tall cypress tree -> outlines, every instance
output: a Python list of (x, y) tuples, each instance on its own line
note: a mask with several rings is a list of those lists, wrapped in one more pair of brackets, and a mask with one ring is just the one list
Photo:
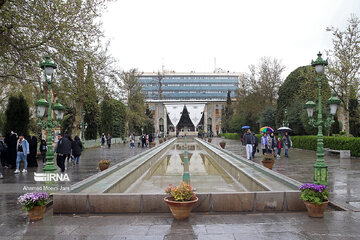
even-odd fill
[(92, 68), (88, 65), (85, 81), (85, 92), (86, 96), (84, 99), (84, 105), (85, 115), (84, 120), (87, 125), (87, 128), (85, 132), (85, 139), (95, 139), (97, 138), (99, 115), (99, 111), (98, 100), (95, 86), (93, 76)]
[(9, 133), (7, 132), (13, 131), (19, 134), (19, 133), (28, 134), (28, 130), (29, 126), (30, 118), (29, 108), (27, 103), (23, 95), (21, 93), (18, 97), (14, 96), (9, 97), (9, 101), (5, 112), (6, 118), (6, 122), (4, 128), (4, 134)]

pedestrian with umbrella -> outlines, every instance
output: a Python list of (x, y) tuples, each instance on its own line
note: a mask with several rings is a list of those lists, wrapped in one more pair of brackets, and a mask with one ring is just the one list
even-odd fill
[(286, 132), (285, 130), (285, 134), (282, 139), (283, 141), (285, 152), (285, 157), (289, 158), (288, 157), (288, 151), (292, 146), (292, 142), (290, 137), (287, 130)]

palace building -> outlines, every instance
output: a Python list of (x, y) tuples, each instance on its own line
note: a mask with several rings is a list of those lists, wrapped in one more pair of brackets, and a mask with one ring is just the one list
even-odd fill
[(230, 73), (183, 73), (165, 72), (163, 73), (145, 73), (140, 76), (139, 80), (143, 85), (143, 91), (146, 96), (146, 102), (153, 114), (155, 129), (155, 133), (166, 133), (172, 135), (197, 135), (199, 130), (202, 129), (206, 132), (216, 135), (221, 132), (221, 122), (222, 112), (226, 103), (227, 93), (229, 90), (231, 98), (235, 98), (236, 92), (239, 86), (240, 74)]

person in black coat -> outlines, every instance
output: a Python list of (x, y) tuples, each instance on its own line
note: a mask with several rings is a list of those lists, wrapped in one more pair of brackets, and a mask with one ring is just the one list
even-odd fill
[(64, 172), (65, 170), (65, 159), (70, 153), (71, 155), (71, 143), (68, 138), (64, 137), (63, 137), (61, 133), (59, 133), (58, 136), (59, 141), (57, 143), (55, 149), (56, 154), (57, 152), (57, 159), (56, 157), (57, 163), (60, 169), (61, 167), (61, 172)]
[(36, 156), (37, 156), (37, 138), (34, 136), (33, 135), (30, 139), (30, 136), (28, 141), (29, 143), (29, 149), (30, 151), (28, 159), (28, 167), (38, 167)]
[(46, 158), (47, 148), (47, 144), (45, 140), (43, 139), (42, 138), (40, 145), (39, 150), (41, 153), (43, 164), (45, 167), (46, 163)]
[(74, 159), (73, 163), (79, 164), (79, 158), (81, 155), (82, 150), (83, 146), (79, 137), (77, 136), (75, 136), (74, 141), (72, 143), (72, 154), (74, 157)]
[(17, 150), (16, 151), (17, 143), (17, 138), (18, 140), (16, 133), (12, 132), (5, 138), (5, 142), (7, 146), (7, 148), (6, 153), (8, 166), (12, 168), (10, 169), (14, 169), (16, 168)]

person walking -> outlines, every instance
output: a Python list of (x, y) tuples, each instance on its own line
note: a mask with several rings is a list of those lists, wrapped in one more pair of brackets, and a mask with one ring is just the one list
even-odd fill
[(254, 139), (253, 135), (250, 130), (251, 129), (247, 129), (247, 132), (244, 134), (243, 139), (243, 145), (247, 146), (246, 147), (246, 151), (247, 159), (250, 160), (251, 160), (252, 153), (254, 144)]
[(112, 137), (111, 137), (110, 133), (108, 133), (107, 138), (107, 143), (109, 150), (111, 147), (111, 141)]
[(273, 131), (272, 133), (271, 131), (270, 136), (270, 142), (271, 142), (270, 144), (272, 153), (274, 156), (275, 158), (276, 156), (275, 148), (276, 146), (276, 139)]
[(277, 153), (277, 158), (280, 158), (281, 152), (281, 150), (283, 146), (281, 139), (282, 138), (278, 138), (276, 143)]
[(19, 138), (17, 142), (16, 149), (17, 153), (16, 166), (16, 170), (13, 172), (16, 174), (20, 173), (20, 162), (23, 161), (24, 163), (24, 168), (22, 172), (22, 173), (26, 173), (27, 171), (27, 156), (29, 153), (29, 144), (27, 140), (25, 139), (24, 138), (24, 134), (19, 134)]
[(58, 167), (61, 169), (61, 172), (65, 172), (65, 159), (71, 152), (71, 143), (68, 138), (63, 137), (63, 136), (60, 132), (58, 135), (58, 141), (55, 148), (55, 153), (56, 151), (57, 155), (56, 159)]
[(254, 134), (256, 133), (252, 133), (254, 138), (254, 144), (252, 152), (252, 158), (255, 158), (255, 154), (258, 146), (258, 139), (256, 135)]
[(101, 140), (101, 146), (103, 149), (106, 141), (106, 138), (104, 133), (102, 133)]
[(37, 143), (38, 145), (37, 138), (34, 136), (32, 136), (28, 142), (29, 142), (29, 147), (30, 151), (27, 161), (28, 159), (28, 167), (38, 167), (37, 158)]
[(72, 143), (72, 153), (74, 157), (73, 162), (74, 166), (76, 162), (76, 165), (80, 164), (79, 163), (79, 159), (81, 155), (83, 146), (81, 141), (79, 137), (80, 136), (75, 136), (74, 141)]
[(267, 133), (264, 133), (264, 134), (261, 139), (261, 145), (263, 156), (264, 154), (269, 152), (270, 144), (270, 138)]
[(149, 135), (146, 135), (146, 139), (145, 144), (146, 142), (146, 147), (149, 147)]
[(143, 149), (146, 143), (146, 138), (144, 133), (141, 138), (142, 140), (142, 147)]
[(283, 143), (285, 151), (285, 157), (289, 158), (288, 157), (288, 151), (292, 146), (292, 144), (290, 136), (289, 136), (287, 131), (286, 131), (284, 136), (283, 137)]
[(46, 164), (46, 158), (47, 148), (47, 144), (45, 140), (43, 138), (40, 143), (39, 149), (42, 157), (43, 165), (44, 167)]
[(135, 144), (135, 135), (133, 132), (130, 136), (130, 148), (134, 148)]

